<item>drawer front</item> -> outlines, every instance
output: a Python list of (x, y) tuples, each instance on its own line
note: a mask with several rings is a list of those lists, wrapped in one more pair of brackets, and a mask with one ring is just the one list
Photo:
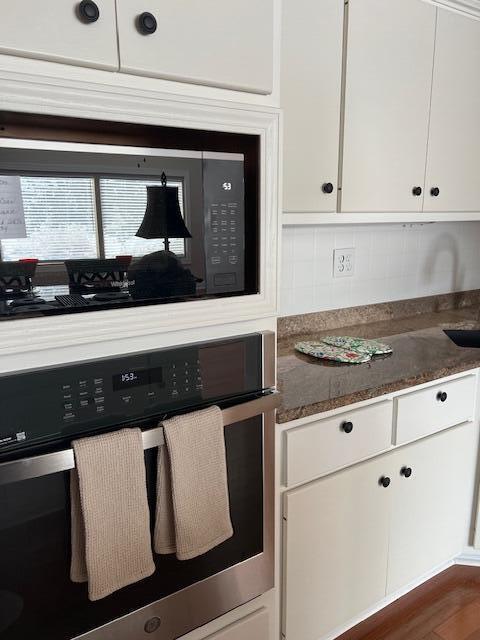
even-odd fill
[(205, 639), (208, 640), (266, 640), (269, 636), (269, 617), (267, 609), (263, 608), (238, 621)]
[(476, 388), (476, 376), (468, 376), (437, 385), (401, 396), (396, 399), (396, 423), (394, 431), (394, 444), (397, 445), (412, 441), (473, 419)]
[(317, 421), (286, 432), (286, 485), (290, 486), (311, 480), (390, 448), (392, 439), (392, 428), (393, 406), (392, 401), (385, 401), (373, 405), (343, 413), (333, 417)]

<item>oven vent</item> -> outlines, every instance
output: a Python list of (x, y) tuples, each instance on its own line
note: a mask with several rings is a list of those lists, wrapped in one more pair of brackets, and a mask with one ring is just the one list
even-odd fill
[(430, 3), (435, 5), (441, 8), (445, 8), (450, 9), (455, 11), (472, 17), (480, 20), (480, 0), (426, 0)]

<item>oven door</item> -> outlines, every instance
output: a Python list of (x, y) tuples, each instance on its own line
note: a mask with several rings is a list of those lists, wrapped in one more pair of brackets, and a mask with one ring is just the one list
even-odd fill
[[(88, 601), (86, 584), (74, 584), (69, 579), (70, 547), (69, 470), (75, 465), (71, 449), (0, 464), (0, 640), (22, 640), (39, 636), (54, 640), (68, 640), (81, 637), (87, 640), (135, 640), (147, 637), (158, 640), (173, 640), (265, 592), (273, 586), (273, 523), (274, 409), (278, 402), (278, 395), (273, 393), (223, 410), (231, 513), (234, 530), (233, 537), (204, 555), (188, 561), (178, 561), (175, 556), (155, 556), (156, 570), (153, 575), (96, 602)], [(143, 432), (149, 498), (153, 520), (155, 500), (155, 475), (157, 446), (163, 446), (163, 430), (161, 426)]]

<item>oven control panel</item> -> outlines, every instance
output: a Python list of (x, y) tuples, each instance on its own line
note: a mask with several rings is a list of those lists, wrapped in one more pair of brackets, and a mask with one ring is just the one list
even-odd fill
[(263, 337), (260, 333), (241, 337), (90, 361), (15, 374), (0, 376), (0, 404), (2, 417), (0, 423), (0, 452), (50, 441), (69, 440), (106, 428), (140, 422), (155, 417), (161, 418), (169, 412), (196, 407), (262, 390), (262, 369)]

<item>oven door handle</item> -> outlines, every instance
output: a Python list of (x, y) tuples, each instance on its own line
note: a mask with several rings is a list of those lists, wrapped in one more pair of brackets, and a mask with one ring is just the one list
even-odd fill
[[(73, 449), (69, 448), (64, 450), (21, 459), (0, 464), (0, 486), (24, 480), (37, 478), (60, 472), (68, 471), (75, 468)], [(222, 411), (223, 420), (225, 426), (236, 423), (275, 409), (280, 403), (280, 395), (277, 391), (259, 398), (227, 408)], [(157, 427), (142, 432), (143, 446), (145, 450), (165, 445), (165, 440), (163, 427), (160, 423)]]

